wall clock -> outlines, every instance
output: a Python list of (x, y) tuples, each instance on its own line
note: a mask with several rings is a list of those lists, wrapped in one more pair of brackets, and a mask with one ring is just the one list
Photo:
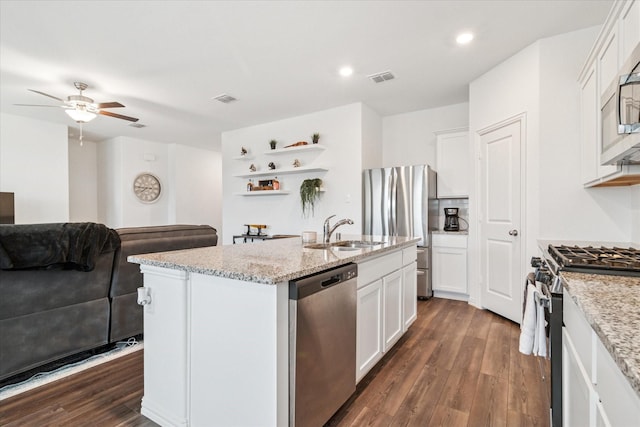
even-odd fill
[(139, 200), (144, 203), (153, 203), (159, 199), (161, 192), (161, 185), (159, 179), (153, 174), (145, 172), (140, 174), (134, 179), (133, 188), (134, 193)]

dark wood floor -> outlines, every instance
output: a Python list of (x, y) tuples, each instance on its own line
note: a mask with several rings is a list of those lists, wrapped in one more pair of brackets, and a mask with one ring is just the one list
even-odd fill
[[(523, 356), (518, 351), (519, 326), (489, 312), (476, 309), (462, 302), (439, 299), (418, 302), (419, 318), (401, 340), (360, 383), (355, 394), (326, 425), (340, 427), (361, 426), (548, 426), (548, 383), (541, 379), (542, 372), (548, 372), (548, 363), (540, 363), (538, 358)], [(142, 352), (140, 351), (0, 402), (0, 426), (156, 426), (140, 414), (140, 401), (143, 393)]]

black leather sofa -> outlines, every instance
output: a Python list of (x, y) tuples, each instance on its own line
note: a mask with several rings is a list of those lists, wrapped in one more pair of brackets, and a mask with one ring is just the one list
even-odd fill
[[(142, 286), (142, 275), (137, 264), (127, 263), (128, 255), (158, 252), (216, 245), (218, 238), (215, 228), (204, 225), (179, 225), (109, 229), (103, 225), (91, 223), (67, 223), (61, 224), (0, 225), (0, 382), (45, 364), (86, 351), (100, 348), (143, 332), (142, 309), (137, 303), (137, 287)], [(41, 232), (44, 237), (33, 240)]]
[(161, 226), (126, 228), (117, 229), (122, 245), (116, 250), (109, 294), (111, 305), (111, 324), (109, 341), (113, 342), (142, 333), (142, 309), (137, 303), (137, 288), (142, 286), (143, 277), (139, 265), (127, 262), (127, 257), (131, 255), (160, 252), (217, 245), (218, 236), (215, 229), (206, 225), (175, 225), (171, 226)]

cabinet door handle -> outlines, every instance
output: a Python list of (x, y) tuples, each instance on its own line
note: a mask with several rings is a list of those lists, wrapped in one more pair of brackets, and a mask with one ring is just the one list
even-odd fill
[(518, 231), (515, 229), (508, 231), (508, 234), (512, 236), (516, 236), (518, 235)]

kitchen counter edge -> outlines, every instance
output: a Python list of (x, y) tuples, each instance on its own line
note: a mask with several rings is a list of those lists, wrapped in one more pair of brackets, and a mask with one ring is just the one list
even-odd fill
[[(128, 256), (128, 262), (149, 266), (165, 268), (270, 285), (285, 282), (353, 262), (357, 262), (389, 252), (416, 245), (421, 239), (410, 237), (366, 236), (348, 236), (354, 240), (366, 240), (383, 241), (383, 244), (369, 249), (361, 249), (353, 251), (336, 251), (329, 249), (309, 249), (304, 247), (299, 238), (283, 239), (254, 243), (216, 246)], [(264, 257), (265, 261), (259, 261), (260, 257)]]

